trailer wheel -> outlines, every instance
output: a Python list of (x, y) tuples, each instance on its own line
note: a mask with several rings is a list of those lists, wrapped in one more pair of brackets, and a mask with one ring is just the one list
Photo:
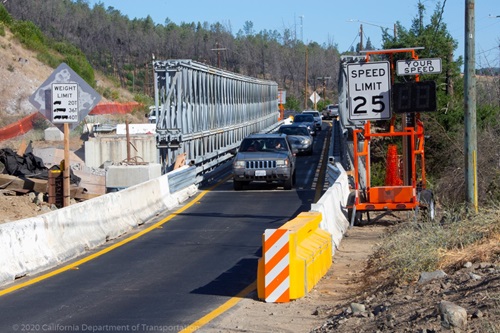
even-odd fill
[(351, 227), (358, 225), (361, 223), (361, 212), (355, 210), (354, 201), (355, 203), (355, 192), (351, 192), (348, 197), (347, 201), (348, 211), (347, 217)]
[(359, 226), (361, 223), (361, 212), (357, 211), (356, 212), (354, 215), (354, 220), (353, 217), (353, 209), (349, 209), (348, 212), (348, 219), (351, 226)]
[(435, 202), (432, 191), (425, 189), (419, 192), (419, 202), (424, 205), (422, 205), (422, 212), (426, 217), (432, 221), (435, 219)]

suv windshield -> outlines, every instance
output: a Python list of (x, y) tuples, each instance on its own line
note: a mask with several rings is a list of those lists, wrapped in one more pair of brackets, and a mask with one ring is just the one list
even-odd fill
[(298, 126), (296, 127), (281, 127), (279, 130), (280, 133), (283, 133), (289, 135), (298, 135), (309, 136), (309, 132), (308, 132), (307, 128), (306, 128), (302, 126)]
[(304, 113), (313, 115), (315, 117), (320, 117), (320, 115), (318, 111), (304, 111)]
[(282, 151), (287, 149), (286, 143), (284, 138), (259, 138), (257, 139), (244, 139), (241, 144), (239, 151), (242, 152), (253, 152), (257, 151), (261, 152), (278, 151)]
[(308, 114), (300, 114), (295, 116), (293, 121), (296, 122), (314, 122), (314, 117), (312, 115)]

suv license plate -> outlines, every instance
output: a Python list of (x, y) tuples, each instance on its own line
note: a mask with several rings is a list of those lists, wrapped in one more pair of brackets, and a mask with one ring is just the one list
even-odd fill
[(266, 170), (256, 170), (255, 172), (255, 176), (266, 176)]

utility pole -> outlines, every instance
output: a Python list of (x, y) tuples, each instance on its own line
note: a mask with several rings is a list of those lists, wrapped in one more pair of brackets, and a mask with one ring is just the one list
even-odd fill
[(219, 48), (219, 44), (217, 41), (216, 46), (216, 48), (210, 50), (215, 51), (217, 51), (217, 60), (218, 68), (221, 68), (221, 60), (220, 51), (224, 51), (228, 49), (226, 48)]
[(478, 209), (477, 186), (477, 137), (476, 114), (476, 88), (475, 65), (475, 0), (465, 0), (465, 55), (464, 76), (465, 104), (464, 102), (465, 116), (465, 140), (464, 144), (465, 160), (465, 172), (466, 200), (470, 208), (473, 204), (477, 213)]
[(364, 25), (360, 24), (360, 40), (359, 51), (362, 51), (363, 49), (363, 26)]
[(308, 71), (308, 50), (306, 45), (305, 54), (305, 82), (304, 101), (304, 110), (307, 110), (307, 100), (308, 98), (307, 93), (308, 85), (307, 81)]
[(318, 77), (317, 80), (322, 80), (323, 82), (323, 100), (326, 101), (326, 85), (327, 81), (331, 79), (331, 77)]

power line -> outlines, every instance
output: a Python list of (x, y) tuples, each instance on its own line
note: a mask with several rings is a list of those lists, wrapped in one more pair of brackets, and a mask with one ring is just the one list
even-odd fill
[(475, 55), (480, 55), (491, 51), (494, 50), (495, 50), (500, 47), (500, 45), (498, 46), (496, 46), (490, 49), (475, 53), (477, 54)]

